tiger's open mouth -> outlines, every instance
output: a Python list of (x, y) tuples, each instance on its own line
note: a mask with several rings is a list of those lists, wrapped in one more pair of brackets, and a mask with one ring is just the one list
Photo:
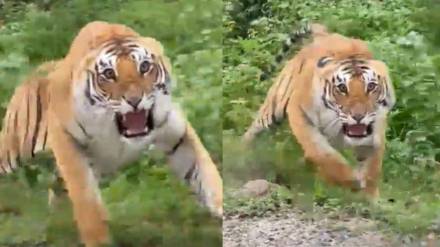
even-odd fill
[(343, 132), (346, 136), (354, 138), (363, 138), (368, 136), (372, 134), (373, 130), (373, 128), (372, 123), (371, 123), (367, 125), (363, 124), (354, 124), (352, 125), (344, 124), (342, 127)]
[(153, 122), (153, 114), (152, 108), (148, 111), (144, 109), (137, 111), (129, 112), (125, 114), (116, 113), (115, 121), (120, 134), (125, 137), (128, 138), (142, 137), (148, 135), (153, 128), (154, 127)]

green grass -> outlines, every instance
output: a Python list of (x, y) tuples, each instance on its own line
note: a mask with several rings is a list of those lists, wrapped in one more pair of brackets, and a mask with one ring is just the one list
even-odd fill
[[(294, 1), (270, 0), (248, 1), (226, 0), (223, 21), (224, 34), (223, 81), (223, 172), (227, 191), (239, 186), (249, 179), (263, 178), (281, 185), (290, 191), (293, 203), (284, 206), (299, 207), (313, 211), (324, 208), (342, 213), (346, 212), (378, 220), (386, 227), (398, 232), (419, 236), (431, 233), (440, 234), (440, 102), (438, 95), (440, 80), (438, 35), (440, 23), (433, 18), (440, 7), (432, 1), (419, 1), (401, 0), (379, 1), (372, 0), (364, 1), (349, 0), (333, 1)], [(397, 104), (389, 117), (386, 154), (383, 164), (383, 176), (381, 186), (381, 200), (372, 206), (356, 194), (329, 186), (314, 178), (313, 171), (301, 161), (302, 154), (301, 149), (296, 143), (286, 123), (260, 136), (253, 147), (245, 150), (237, 139), (251, 123), (271, 84), (271, 80), (259, 82), (258, 78), (264, 68), (272, 61), (284, 38), (294, 27), (305, 21), (319, 22), (328, 26), (330, 30), (349, 36), (365, 40), (377, 58), (383, 60), (388, 66), (396, 90)], [(225, 206), (227, 212), (251, 211), (254, 206), (273, 208), (274, 202), (239, 201), (226, 193)]]
[[(180, 246), (205, 246), (210, 245), (221, 246), (221, 223), (219, 219), (212, 218), (207, 210), (198, 205), (194, 197), (186, 186), (171, 175), (167, 168), (145, 163), (135, 164), (116, 177), (110, 180), (109, 184), (101, 186), (104, 201), (110, 213), (110, 228), (114, 241), (120, 246)], [(0, 245), (47, 243), (51, 243), (47, 246), (74, 246), (78, 241), (77, 231), (73, 221), (70, 202), (66, 196), (59, 197), (55, 206), (50, 210), (47, 204), (47, 185), (49, 178), (47, 173), (37, 179), (36, 184), (31, 186), (11, 178), (4, 178), (0, 180), (0, 220), (1, 224), (0, 237)]]

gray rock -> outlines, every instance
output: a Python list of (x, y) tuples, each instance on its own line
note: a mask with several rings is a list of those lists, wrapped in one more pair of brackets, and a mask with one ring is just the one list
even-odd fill
[(240, 195), (247, 197), (259, 197), (263, 196), (267, 194), (271, 191), (271, 187), (273, 187), (273, 185), (269, 182), (263, 179), (256, 179), (258, 180), (253, 180), (248, 182), (244, 185), (240, 191)]

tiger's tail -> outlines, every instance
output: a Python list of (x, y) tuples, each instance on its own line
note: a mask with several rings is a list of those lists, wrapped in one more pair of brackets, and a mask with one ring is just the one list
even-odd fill
[[(280, 75), (275, 79), (275, 83), (270, 88), (264, 102), (260, 107), (258, 114), (243, 136), (244, 142), (250, 142), (260, 133), (264, 130), (269, 128), (275, 123), (279, 123), (284, 119), (287, 105), (293, 89), (292, 81), (289, 76)], [(319, 24), (309, 24), (291, 33), (284, 43), (274, 61), (262, 75), (259, 80), (261, 81), (265, 80), (285, 58), (287, 54), (291, 51), (294, 45), (309, 37), (314, 37), (328, 34), (326, 27)]]
[(0, 174), (10, 173), (18, 167), (22, 161), (34, 156), (34, 154), (47, 148), (47, 126), (48, 122), (47, 117), (47, 112), (49, 100), (47, 87), (49, 82), (42, 73), (46, 74), (55, 67), (56, 62), (49, 62), (41, 65), (26, 82), (17, 87), (8, 105), (0, 134)]

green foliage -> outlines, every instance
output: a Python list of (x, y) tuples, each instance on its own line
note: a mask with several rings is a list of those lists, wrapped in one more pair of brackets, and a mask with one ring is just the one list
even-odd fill
[(344, 198), (339, 205), (350, 205), (350, 201), (354, 200), (350, 194), (341, 193), (339, 189), (326, 186), (314, 181), (313, 177), (300, 161), (301, 151), (285, 124), (258, 138), (256, 146), (251, 150), (246, 150), (238, 144), (236, 137), (242, 135), (263, 101), (272, 82), (269, 80), (260, 82), (258, 79), (262, 71), (273, 59), (286, 35), (296, 26), (303, 22), (310, 21), (326, 24), (330, 30), (349, 36), (365, 40), (377, 58), (384, 61), (389, 67), (391, 76), (396, 90), (397, 104), (390, 115), (387, 136), (387, 149), (383, 167), (382, 200), (377, 207), (364, 206), (375, 212), (369, 217), (377, 217), (389, 225), (406, 232), (426, 233), (433, 230), (432, 226), (440, 217), (440, 162), (440, 102), (439, 98), (440, 78), (438, 47), (439, 21), (438, 14), (439, 6), (430, 0), (422, 1), (399, 0), (381, 1), (372, 0), (310, 1), (306, 0), (296, 1), (273, 0), (249, 1), (226, 0), (223, 27), (225, 33), (223, 63), (223, 106), (222, 110), (224, 133), (224, 157), (223, 171), (226, 178), (226, 186), (237, 185), (250, 178), (263, 178), (289, 186), (293, 193), (312, 194), (314, 204), (323, 206), (334, 205), (335, 198)]
[[(162, 43), (173, 65), (173, 95), (193, 125), (216, 162), (221, 163), (222, 153), (220, 112), (222, 95), (220, 74), (222, 57), (221, 1), (199, 0), (177, 1), (132, 1), (110, 0), (97, 1), (79, 0), (59, 1), (43, 0), (13, 1), (6, 1), (0, 10), (0, 116), (3, 117), (9, 99), (14, 89), (36, 65), (49, 60), (62, 58), (68, 50), (71, 41), (84, 24), (96, 20), (125, 24), (144, 36), (154, 37)], [(103, 196), (111, 215), (111, 232), (119, 246), (221, 246), (221, 225), (219, 220), (212, 218), (206, 210), (197, 204), (189, 189), (173, 176), (160, 159), (145, 159), (131, 166), (103, 185)], [(71, 218), (70, 203), (66, 200), (56, 212), (48, 213), (46, 189), (53, 171), (52, 159), (32, 160), (28, 169), (22, 169), (9, 178), (0, 178), (0, 245), (19, 244), (30, 246), (48, 240), (58, 246), (64, 246), (77, 241), (77, 234)]]
[(230, 191), (226, 190), (225, 193), (226, 199), (224, 205), (226, 211), (231, 214), (240, 214), (241, 217), (246, 216), (254, 217), (255, 216), (262, 216), (284, 209), (288, 208), (292, 204), (293, 200), (293, 196), (291, 192), (284, 187), (278, 186), (279, 187), (272, 188), (270, 192), (262, 197), (258, 197), (256, 198), (236, 195), (235, 191)]

